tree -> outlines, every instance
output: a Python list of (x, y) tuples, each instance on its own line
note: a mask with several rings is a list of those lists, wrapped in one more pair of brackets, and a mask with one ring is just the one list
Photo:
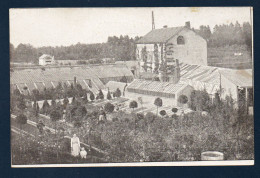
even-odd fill
[(93, 101), (94, 101), (95, 97), (93, 93), (94, 92), (90, 92), (90, 100)]
[(154, 105), (158, 106), (157, 107), (157, 115), (155, 116), (158, 116), (158, 108), (162, 106), (163, 102), (162, 104), (162, 99), (160, 98), (156, 98), (154, 102)]
[(129, 104), (129, 108), (132, 108), (134, 112), (134, 109), (138, 107), (138, 103), (135, 101), (131, 101)]
[(178, 102), (184, 104), (186, 104), (188, 101), (188, 97), (185, 95), (180, 95), (178, 99)]
[(98, 96), (100, 100), (101, 99), (104, 99), (104, 95), (101, 89), (100, 88)]
[(110, 91), (108, 89), (107, 98), (109, 100), (111, 100), (112, 99)]
[(106, 112), (111, 113), (114, 111), (114, 105), (109, 102), (107, 103), (106, 103), (104, 108)]

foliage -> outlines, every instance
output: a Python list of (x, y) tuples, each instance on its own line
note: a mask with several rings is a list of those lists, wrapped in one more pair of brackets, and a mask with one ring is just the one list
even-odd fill
[(106, 112), (111, 113), (114, 111), (114, 105), (109, 102), (107, 103), (106, 103), (104, 108)]
[(138, 103), (135, 101), (131, 101), (129, 104), (129, 108), (132, 108), (133, 110), (138, 107)]
[(121, 92), (119, 88), (118, 87), (115, 93), (115, 97), (120, 97), (121, 96)]
[(162, 106), (162, 99), (160, 98), (156, 98), (154, 102), (154, 106), (155, 104), (157, 107), (157, 116), (158, 114), (158, 108)]
[(178, 102), (184, 104), (186, 104), (188, 101), (188, 97), (185, 95), (180, 95), (178, 99)]
[(104, 95), (101, 89), (99, 91), (98, 98), (100, 99), (104, 99)]
[(135, 60), (135, 43), (140, 37), (130, 38), (126, 35), (127, 36), (121, 36), (119, 37), (113, 36), (109, 36), (106, 43), (86, 44), (77, 43), (76, 45), (53, 47), (48, 46), (46, 47), (40, 47), (36, 48), (29, 44), (19, 44), (16, 48), (10, 43), (10, 60), (13, 62), (31, 62), (38, 65), (38, 58), (43, 54), (49, 54), (55, 56), (55, 60), (62, 60), (66, 59), (71, 60), (82, 60), (84, 64), (98, 64), (104, 62), (100, 59), (105, 58), (111, 58), (117, 60)]
[(167, 114), (165, 110), (162, 110), (158, 113), (162, 116), (165, 116)]
[(90, 99), (92, 102), (95, 98), (94, 94), (92, 93), (94, 92), (90, 92)]
[(50, 114), (50, 117), (53, 122), (55, 122), (61, 119), (61, 113), (58, 111), (54, 109)]
[(128, 81), (126, 76), (124, 75), (120, 80), (120, 82), (125, 83), (129, 82)]
[(109, 100), (111, 100), (112, 99), (110, 91), (108, 89), (107, 98)]
[(190, 101), (190, 107), (192, 110), (199, 111), (209, 111), (211, 103), (211, 102), (208, 92), (204, 90), (205, 91), (194, 90), (191, 92)]
[(16, 120), (19, 125), (25, 125), (27, 122), (27, 117), (23, 114), (21, 114), (17, 116)]
[(179, 112), (178, 111), (178, 109), (176, 108), (172, 108), (172, 112), (175, 113)]

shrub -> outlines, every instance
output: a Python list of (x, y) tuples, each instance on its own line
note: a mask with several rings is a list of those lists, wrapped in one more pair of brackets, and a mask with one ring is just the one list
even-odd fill
[(178, 111), (178, 109), (176, 108), (172, 108), (172, 112), (175, 113), (179, 112)]
[(118, 87), (115, 93), (115, 96), (118, 97), (122, 96), (121, 95), (121, 92), (119, 88)]
[(104, 95), (101, 89), (100, 88), (98, 96), (100, 100), (101, 99), (104, 99)]
[(133, 110), (138, 107), (138, 103), (135, 101), (131, 101), (129, 104), (129, 108), (132, 108)]
[(93, 101), (94, 101), (95, 97), (93, 93), (94, 92), (90, 92), (90, 100)]
[(111, 113), (114, 111), (114, 105), (109, 102), (107, 103), (106, 103), (104, 108), (106, 112)]
[(21, 114), (17, 116), (16, 120), (19, 125), (25, 125), (27, 122), (27, 117), (23, 114)]
[(161, 116), (165, 116), (166, 115), (166, 111), (165, 110), (161, 110), (160, 113)]
[(156, 115), (151, 112), (147, 112), (149, 113), (146, 113), (145, 118), (145, 120), (149, 123), (153, 122), (156, 117)]
[(110, 100), (112, 99), (110, 91), (108, 91), (107, 95), (107, 99)]
[(119, 121), (120, 120), (116, 117), (117, 118), (112, 118), (112, 121), (115, 122)]
[(186, 104), (188, 101), (188, 97), (185, 95), (180, 95), (178, 99), (178, 102), (184, 104)]
[(145, 119), (144, 118), (144, 114), (140, 113), (136, 113), (138, 114), (136, 115), (139, 120)]

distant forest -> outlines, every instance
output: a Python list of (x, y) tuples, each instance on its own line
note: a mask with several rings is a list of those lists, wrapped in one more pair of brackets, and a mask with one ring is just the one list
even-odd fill
[[(130, 38), (126, 35), (127, 36), (122, 36), (118, 37), (114, 36), (108, 38), (106, 43), (88, 44), (83, 44), (79, 43), (75, 45), (54, 47), (49, 46), (36, 48), (29, 44), (19, 44), (15, 49), (13, 45), (14, 44), (10, 44), (10, 62), (18, 62), (33, 63), (38, 64), (38, 58), (43, 54), (49, 54), (54, 56), (56, 60), (85, 60), (94, 59), (111, 58), (115, 58), (115, 60), (135, 60), (135, 42), (140, 39), (140, 37)], [(191, 28), (193, 30), (207, 40), (209, 48), (216, 48), (229, 46), (236, 45), (247, 46), (248, 52), (252, 47), (252, 29), (251, 24), (247, 22), (242, 24), (242, 25), (237, 22), (234, 24), (230, 23), (229, 25), (215, 25), (212, 32), (208, 25), (207, 27), (203, 25), (198, 29)]]

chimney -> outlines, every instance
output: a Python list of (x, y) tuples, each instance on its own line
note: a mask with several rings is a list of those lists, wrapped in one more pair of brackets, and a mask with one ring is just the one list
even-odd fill
[(163, 28), (167, 28), (169, 26), (165, 25), (164, 24)]
[(185, 22), (185, 27), (189, 29), (190, 29), (190, 21), (186, 21), (188, 22)]

